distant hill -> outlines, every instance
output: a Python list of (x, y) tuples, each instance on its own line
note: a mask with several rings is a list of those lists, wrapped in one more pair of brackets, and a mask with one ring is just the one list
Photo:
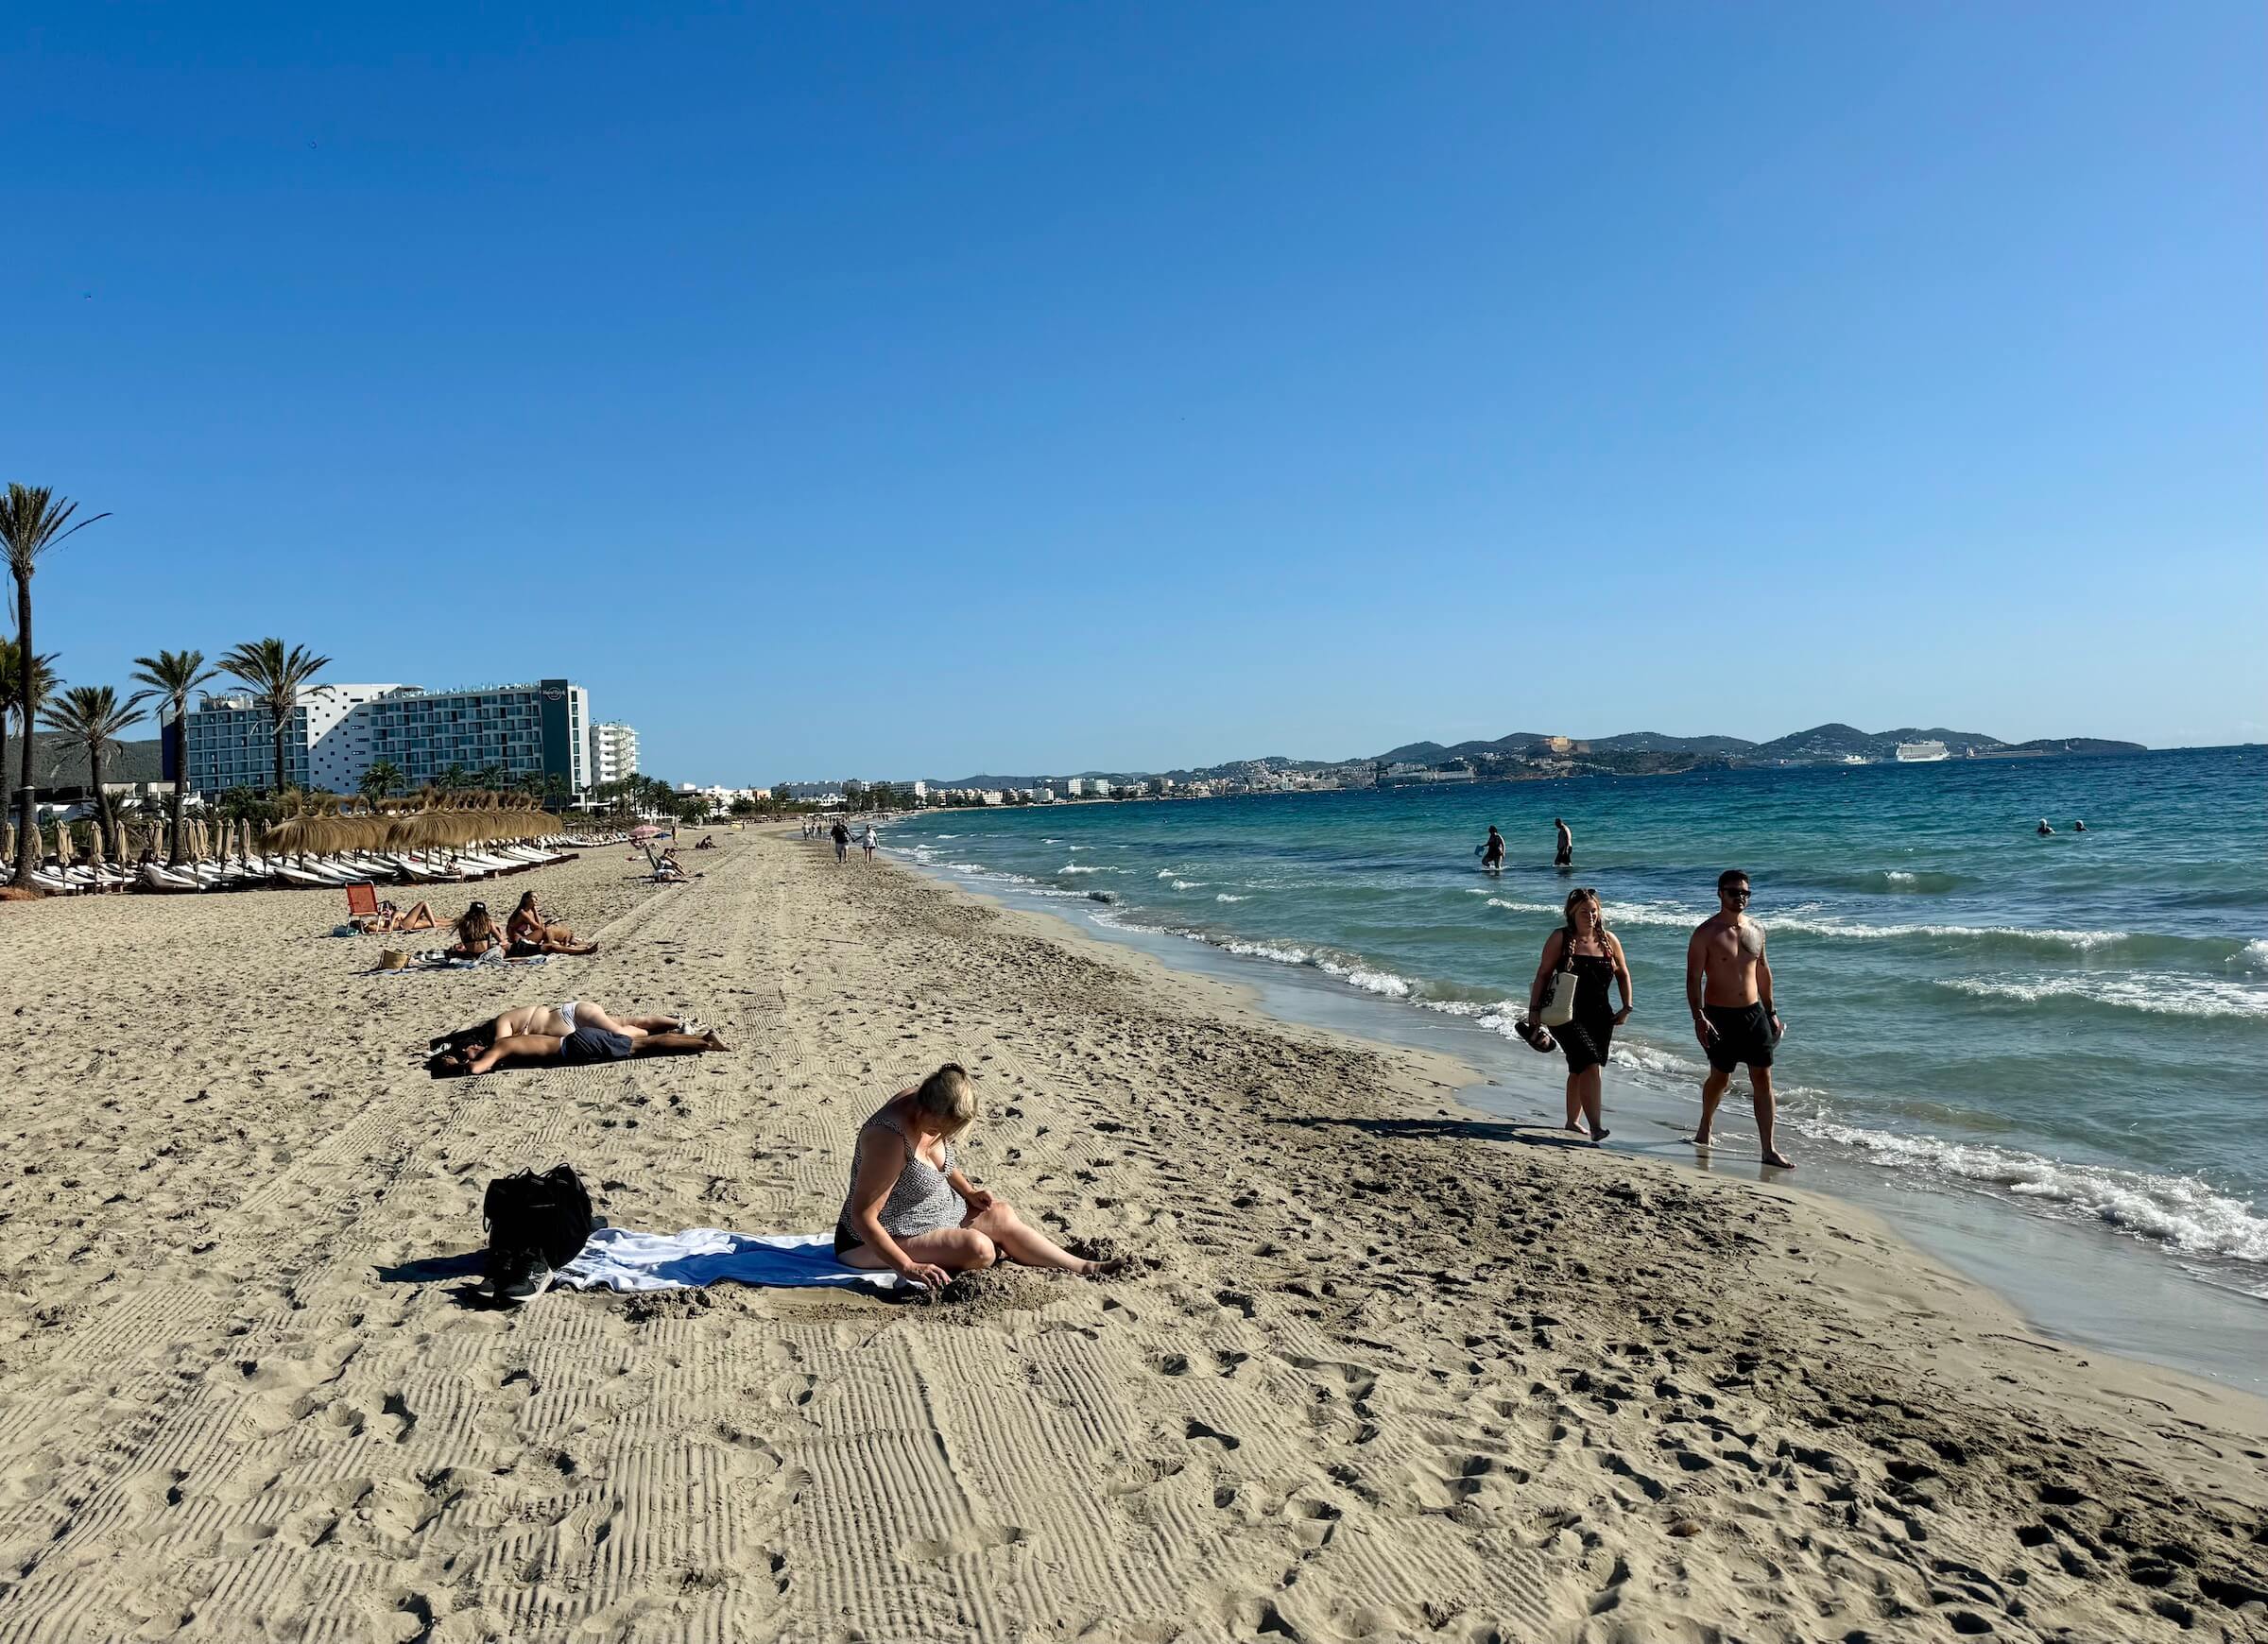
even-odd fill
[[(36, 732), (35, 760), (38, 785), (81, 785), (87, 779), (87, 762), (82, 751), (50, 731)], [(106, 762), (105, 779), (112, 783), (139, 782), (160, 783), (163, 779), (160, 739), (122, 742)], [(20, 745), (11, 735), (7, 752), (9, 770), (6, 786), (13, 790)]]
[(1593, 749), (1621, 752), (1684, 753), (1699, 755), (1734, 755), (1753, 750), (1757, 745), (1743, 738), (1719, 735), (1678, 737), (1645, 730), (1587, 740)]
[(2014, 745), (2018, 750), (2029, 753), (2055, 754), (2060, 753), (2079, 755), (2147, 752), (2145, 745), (2123, 741), (2089, 738), (2069, 738), (2065, 739), (2036, 739)]
[[(1871, 733), (1842, 722), (1830, 722), (1760, 744), (1722, 734), (1677, 736), (1646, 730), (1572, 740), (1591, 751), (1571, 755), (1572, 769), (1644, 774), (1688, 770), (1700, 762), (1727, 761), (1735, 764), (1841, 761), (1850, 757), (1889, 762), (1900, 742), (1940, 741), (1953, 759), (1974, 754), (2100, 754), (2147, 751), (2142, 744), (2094, 738), (2040, 739), (2015, 745), (1984, 733), (1941, 728), (1902, 728)], [(1455, 760), (1469, 760), (1484, 777), (1539, 770), (1528, 762), (1552, 733), (1517, 731), (1493, 739), (1473, 739), (1448, 745), (1430, 739), (1404, 744), (1382, 752), (1328, 762), (1278, 757), (1167, 771), (1083, 772), (1122, 782), (1162, 774), (1179, 782), (1234, 776), (1257, 762), (1277, 769), (1314, 770), (1330, 764), (1409, 763), (1435, 767)], [(930, 783), (935, 787), (1017, 789), (1063, 779), (986, 774)], [(1570, 762), (1554, 760), (1540, 771), (1565, 773)]]
[(1893, 759), (1899, 742), (1942, 741), (1952, 757), (1963, 757), (1971, 749), (1981, 753), (2003, 748), (2006, 745), (1990, 735), (1943, 728), (1906, 728), (1877, 733), (1867, 733), (1847, 724), (1831, 722), (1746, 748), (1744, 758), (1760, 761), (1838, 759), (1850, 755), (1870, 759)]

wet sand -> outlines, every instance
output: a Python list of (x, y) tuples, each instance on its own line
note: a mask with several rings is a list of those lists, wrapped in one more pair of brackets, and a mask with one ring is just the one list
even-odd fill
[[(2242, 1394), (2053, 1343), (1847, 1206), (1592, 1152), (1460, 1106), (1453, 1064), (1262, 1019), (1237, 990), (880, 866), (842, 868), (791, 836), (725, 835), (686, 888), (635, 886), (619, 849), (520, 878), (605, 950), (525, 971), (368, 976), (378, 943), (327, 938), (344, 899), (315, 891), (0, 906), (7, 1151), (0, 1157), (0, 1639), (221, 1639), (1619, 1638), (2260, 1637), (2268, 1629), (2268, 1408)], [(1058, 1233), (1139, 1252), (1137, 1274), (1111, 1285), (1001, 1271), (941, 1305), (729, 1288), (654, 1299), (553, 1293), (517, 1315), (467, 1305), (482, 1185), (519, 1165), (574, 1162), (618, 1225), (818, 1232), (833, 1223), (857, 1121), (945, 1058), (976, 1071), (986, 1108), (964, 1151), (971, 1173)], [(426, 1036), (516, 1004), (572, 997), (703, 1015), (735, 1045), (729, 1054), (432, 1083), (420, 1065)]]

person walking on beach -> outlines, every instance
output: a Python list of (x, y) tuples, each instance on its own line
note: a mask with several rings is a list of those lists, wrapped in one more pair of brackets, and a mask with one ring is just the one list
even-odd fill
[(1572, 832), (1563, 819), (1555, 816), (1555, 867), (1563, 869), (1572, 868)]
[(866, 864), (871, 865), (879, 841), (876, 828), (871, 822), (865, 827), (860, 839)]
[(851, 836), (844, 821), (839, 816), (833, 823), (830, 833), (834, 848), (836, 863), (840, 865), (847, 862), (848, 850)]
[(1495, 872), (1501, 871), (1506, 848), (1497, 826), (1490, 825), (1487, 831), (1487, 837), (1479, 850), (1484, 871)]
[(1774, 1146), (1776, 1109), (1770, 1070), (1785, 1026), (1773, 1006), (1773, 977), (1766, 958), (1764, 931), (1745, 915), (1752, 890), (1746, 874), (1734, 868), (1719, 876), (1720, 911), (1696, 928), (1688, 943), (1686, 990), (1697, 1039), (1711, 1068), (1702, 1087), (1703, 1114), (1692, 1139), (1696, 1148), (1708, 1148), (1714, 1116), (1737, 1066), (1748, 1069), (1761, 1152), (1765, 1164), (1793, 1169), (1793, 1161)]
[[(1603, 1068), (1607, 1058), (1613, 1029), (1627, 1019), (1633, 1009), (1633, 986), (1621, 943), (1605, 926), (1601, 902), (1594, 888), (1579, 887), (1570, 893), (1564, 906), (1565, 924), (1547, 938), (1531, 989), (1527, 1021), (1538, 1021), (1555, 972), (1572, 971), (1577, 980), (1573, 1018), (1552, 1031), (1567, 1059), (1565, 1128), (1579, 1131), (1578, 1114), (1588, 1124), (1591, 1140), (1603, 1141), (1609, 1133), (1602, 1124)], [(1619, 986), (1623, 1002), (1619, 1012), (1608, 1002), (1609, 981)]]

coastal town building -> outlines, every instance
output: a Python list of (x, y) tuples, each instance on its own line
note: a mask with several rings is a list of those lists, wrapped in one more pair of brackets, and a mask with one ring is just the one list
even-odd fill
[[(286, 784), (315, 791), (353, 793), (371, 765), (385, 761), (396, 768), (410, 790), (441, 779), (453, 769), (469, 777), (488, 770), (514, 781), (526, 777), (558, 778), (570, 794), (593, 786), (588, 689), (563, 678), (434, 693), (407, 684), (321, 684), (306, 689), (285, 729), (284, 770)], [(273, 721), (267, 711), (244, 692), (211, 693), (186, 717), (178, 758), (185, 761), (190, 788), (214, 795), (233, 787), (270, 788), (274, 780)], [(168, 758), (164, 778), (172, 780), (175, 763)]]
[(590, 765), (593, 784), (605, 784), (623, 780), (640, 773), (638, 734), (632, 727), (620, 722), (602, 722), (592, 726)]

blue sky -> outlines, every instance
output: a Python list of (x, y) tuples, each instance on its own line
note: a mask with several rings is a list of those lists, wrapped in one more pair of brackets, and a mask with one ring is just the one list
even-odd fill
[(2188, 5), (814, 7), (787, 9), (51, 7), (0, 50), (0, 186), (20, 236), (0, 268), (10, 369), (0, 405), (0, 474), (113, 510), (39, 574), (36, 636), (74, 682), (122, 680), (135, 653), (279, 634), (332, 655), (334, 677), (445, 685), (569, 673), (643, 733), (648, 769), (698, 780), (1171, 766), (1268, 752), (1329, 758), (1520, 728), (1777, 734), (1824, 720), (2201, 744), (2268, 736), (2263, 12), (2212, 0)]

